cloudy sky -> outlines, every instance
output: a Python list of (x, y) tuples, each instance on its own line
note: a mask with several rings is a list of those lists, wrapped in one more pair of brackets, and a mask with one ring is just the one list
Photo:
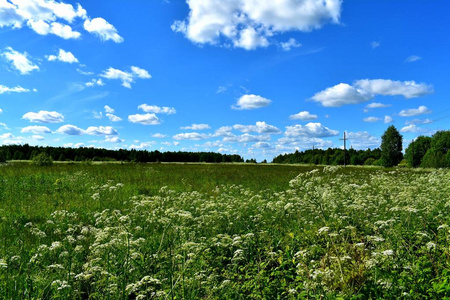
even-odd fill
[(403, 133), (405, 145), (419, 135), (430, 135), (437, 131), (450, 129), (450, 85), (447, 81), (450, 67), (450, 37), (446, 20), (450, 5), (447, 1), (335, 0), (153, 0), (77, 1), (37, 0), (0, 0), (0, 143), (77, 147), (82, 146), (170, 151), (209, 151), (240, 154), (246, 158), (271, 159), (278, 154), (315, 148), (341, 147), (344, 131), (354, 149), (378, 148), (383, 132), (392, 124)]

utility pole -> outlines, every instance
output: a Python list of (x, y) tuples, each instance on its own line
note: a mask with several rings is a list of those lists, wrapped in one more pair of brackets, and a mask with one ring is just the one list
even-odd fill
[(344, 141), (344, 168), (346, 165), (346, 140), (349, 140), (346, 137), (346, 133), (344, 130), (343, 139), (339, 139), (342, 140)]

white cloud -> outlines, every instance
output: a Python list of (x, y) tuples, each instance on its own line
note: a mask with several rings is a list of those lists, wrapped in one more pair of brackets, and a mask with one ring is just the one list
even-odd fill
[(48, 61), (59, 61), (69, 63), (78, 63), (78, 59), (70, 52), (66, 51), (62, 49), (59, 49), (59, 51), (58, 56), (52, 55), (47, 56)]
[(131, 149), (147, 149), (155, 145), (156, 143), (152, 141), (150, 142), (143, 142), (135, 141), (136, 144), (132, 144), (132, 145), (128, 147)]
[(404, 60), (406, 61), (404, 62), (411, 63), (422, 59), (422, 57), (416, 55), (412, 55), (410, 56)]
[(111, 79), (116, 79), (122, 81), (122, 86), (126, 87), (127, 88), (131, 88), (131, 83), (133, 83), (134, 82), (136, 77), (143, 79), (147, 79), (151, 78), (151, 77), (146, 70), (136, 67), (132, 66), (132, 72), (123, 71), (118, 69), (113, 68), (111, 67), (104, 71), (103, 72), (100, 76), (104, 78)]
[(193, 124), (190, 126), (182, 127), (179, 129), (186, 130), (204, 130), (212, 128), (207, 124)]
[(280, 139), (276, 142), (275, 149), (279, 152), (292, 152), (296, 150), (303, 149), (309, 149), (313, 147), (318, 148), (328, 148), (333, 146), (333, 143), (331, 141), (325, 140), (319, 138), (302, 136), (296, 136), (294, 137), (284, 137)]
[(28, 126), (21, 129), (21, 133), (29, 133), (40, 134), (44, 134), (51, 133), (51, 131), (48, 127), (44, 126), (38, 126), (34, 125), (36, 126)]
[(428, 124), (433, 122), (433, 120), (427, 118), (425, 119), (415, 119), (408, 121), (405, 122), (406, 125), (415, 124)]
[(235, 136), (232, 133), (233, 128), (229, 126), (223, 126), (216, 130), (213, 136), (218, 137), (216, 136), (221, 136), (226, 137), (226, 136), (230, 137), (231, 136)]
[(183, 133), (177, 134), (173, 136), (173, 139), (178, 140), (200, 140), (210, 138), (210, 135), (201, 133), (194, 132), (190, 132), (188, 133)]
[(401, 129), (400, 132), (412, 133), (425, 132), (425, 130), (419, 127), (414, 124), (412, 124), (407, 126), (406, 126)]
[(171, 107), (161, 107), (153, 105), (142, 104), (138, 106), (138, 109), (140, 109), (145, 112), (149, 113), (170, 114), (175, 114), (176, 112), (175, 108)]
[(0, 128), (2, 128), (6, 130), (9, 130), (8, 125), (7, 127), (6, 123), (0, 122)]
[(363, 121), (366, 122), (376, 122), (380, 120), (379, 118), (375, 117), (366, 117), (368, 118), (364, 118)]
[(100, 127), (89, 126), (85, 131), (86, 134), (93, 135), (105, 135), (109, 136), (114, 135), (118, 135), (118, 134), (117, 130), (110, 126), (98, 126)]
[(84, 130), (74, 125), (67, 124), (62, 126), (56, 130), (57, 133), (69, 135), (82, 135), (84, 132)]
[(65, 143), (67, 144), (63, 144), (63, 147), (70, 148), (68, 147), (74, 148), (78, 148), (83, 147), (86, 145), (83, 143), (75, 143), (77, 144), (71, 143)]
[(113, 41), (117, 43), (121, 43), (124, 39), (119, 35), (116, 29), (112, 24), (108, 23), (105, 19), (101, 18), (95, 18), (91, 20), (86, 20), (84, 23), (84, 29), (91, 33), (92, 33), (98, 36), (104, 41), (112, 40)]
[(28, 89), (22, 88), (21, 86), (17, 86), (13, 88), (5, 87), (7, 86), (0, 85), (0, 94), (7, 93), (23, 93), (30, 92), (30, 90)]
[(164, 138), (168, 136), (160, 133), (155, 133), (157, 134), (153, 134), (152, 137), (155, 138)]
[(12, 63), (13, 67), (19, 71), (22, 75), (28, 74), (34, 70), (39, 70), (39, 67), (31, 62), (28, 58), (28, 54), (26, 52), (22, 53), (20, 53), (16, 51), (10, 47), (7, 47), (5, 51), (1, 54), (7, 61)]
[(48, 0), (11, 0), (8, 2), (3, 0), (0, 4), (0, 27), (7, 27), (20, 28), (25, 24), (37, 33), (41, 35), (46, 35), (51, 33), (66, 39), (71, 38), (78, 38), (81, 34), (75, 31), (74, 32), (70, 26), (57, 22), (62, 20), (71, 24), (77, 18), (86, 19), (87, 15), (85, 10), (78, 4), (76, 8), (70, 4)]
[(117, 136), (105, 136), (105, 142), (118, 143), (123, 143), (124, 141), (125, 140), (121, 139)]
[(145, 125), (156, 125), (160, 124), (160, 121), (158, 117), (154, 114), (146, 113), (148, 114), (140, 114), (130, 115), (128, 116), (128, 120), (133, 123), (137, 123)]
[(109, 120), (113, 122), (117, 122), (122, 121), (122, 118), (119, 117), (115, 115), (110, 113), (106, 113), (106, 115), (109, 119)]
[(231, 1), (213, 0), (206, 1), (198, 0), (190, 0), (186, 2), (190, 9), (189, 17), (184, 21), (175, 21), (172, 27), (173, 31), (182, 33), (193, 42), (200, 44), (227, 45), (231, 44), (235, 47), (240, 47), (248, 50), (270, 45), (268, 39), (275, 34), (290, 31), (308, 31), (318, 29), (328, 22), (339, 23), (342, 0), (330, 0), (322, 1), (310, 0), (298, 1), (294, 0), (274, 1), (246, 0), (235, 0)]
[(328, 88), (315, 94), (311, 99), (317, 102), (320, 102), (323, 106), (328, 107), (338, 107), (349, 104), (356, 104), (366, 102), (374, 97), (366, 91), (362, 89), (355, 87), (345, 83), (341, 83), (339, 84)]
[(267, 135), (252, 135), (248, 133), (244, 133), (244, 134), (237, 136), (234, 135), (230, 136), (226, 136), (223, 138), (223, 142), (230, 143), (249, 143), (254, 142), (269, 141), (271, 136)]
[(297, 114), (293, 115), (292, 114), (289, 118), (292, 120), (297, 120), (308, 121), (315, 120), (319, 117), (318, 116), (307, 111), (302, 111)]
[(39, 135), (32, 135), (32, 138), (35, 140), (40, 141), (45, 139), (43, 136)]
[(338, 131), (329, 129), (329, 128), (324, 126), (320, 123), (315, 123), (311, 122), (303, 126), (302, 125), (286, 126), (285, 136), (294, 138), (303, 136), (308, 137), (327, 137), (336, 136), (340, 133)]
[(372, 147), (378, 147), (381, 143), (381, 139), (373, 136), (366, 131), (361, 131), (357, 132), (351, 132), (347, 133), (347, 137), (350, 141), (352, 147), (359, 149), (366, 149)]
[(0, 139), (9, 139), (15, 137), (10, 133), (5, 133), (1, 135), (0, 134)]
[(49, 112), (51, 111), (40, 111), (37, 113), (33, 112), (29, 112), (23, 115), (22, 119), (26, 119), (30, 121), (30, 122), (45, 123), (60, 123), (64, 121), (64, 116), (61, 114), (55, 111)]
[(276, 127), (272, 125), (267, 124), (266, 122), (262, 122), (258, 121), (257, 123), (256, 121), (256, 125), (243, 125), (237, 124), (233, 126), (233, 129), (246, 133), (255, 132), (261, 134), (277, 134), (282, 132)]
[(2, 111), (4, 110), (0, 109), (0, 114), (4, 112)]
[(281, 48), (285, 51), (289, 51), (293, 48), (297, 48), (302, 46), (301, 44), (297, 42), (294, 38), (291, 38), (287, 41), (289, 42), (282, 42), (279, 44)]
[(147, 79), (151, 78), (151, 76), (147, 70), (134, 66), (132, 66), (131, 69), (134, 74), (138, 77), (143, 79)]
[(380, 46), (380, 43), (376, 41), (372, 41), (371, 43), (371, 47), (374, 49)]
[(100, 86), (104, 86), (105, 85), (103, 81), (101, 80), (103, 79), (93, 79), (89, 82), (87, 82), (84, 84), (88, 87)]
[(415, 109), (408, 109), (400, 111), (399, 116), (406, 117), (416, 116), (424, 114), (428, 114), (432, 112), (433, 111), (429, 110), (426, 106), (419, 106), (419, 108)]
[(408, 99), (423, 96), (433, 92), (433, 86), (423, 83), (417, 83), (414, 81), (395, 81), (383, 79), (376, 79), (374, 80), (364, 79), (357, 81), (352, 85), (341, 83), (317, 93), (311, 98), (312, 100), (320, 103), (326, 107), (338, 107), (350, 104), (356, 104), (368, 101), (372, 99), (377, 95), (390, 96), (395, 96), (400, 95)]
[(374, 102), (369, 104), (365, 107), (369, 109), (382, 108), (390, 107), (392, 105), (388, 104), (383, 104)]
[(268, 106), (272, 101), (258, 95), (251, 94), (247, 94), (240, 97), (237, 102), (236, 105), (233, 105), (232, 108), (238, 110), (249, 110), (256, 109)]
[(386, 123), (392, 123), (393, 122), (393, 118), (389, 116), (385, 116), (384, 119), (384, 123), (388, 124)]
[(397, 81), (382, 79), (376, 79), (372, 80), (366, 79), (356, 81), (354, 85), (372, 94), (376, 95), (393, 96), (400, 95), (408, 99), (423, 96), (429, 94), (433, 92), (433, 86), (423, 83), (417, 83), (414, 81)]
[(104, 108), (105, 112), (108, 113), (114, 113), (115, 111), (114, 109), (107, 105), (105, 105)]
[(81, 70), (82, 69), (77, 68), (76, 71), (81, 74), (84, 75), (89, 76), (94, 74), (93, 72)]

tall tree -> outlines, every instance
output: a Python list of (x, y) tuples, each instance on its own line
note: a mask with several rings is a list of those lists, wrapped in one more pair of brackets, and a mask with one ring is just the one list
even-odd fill
[(381, 150), (381, 165), (385, 167), (390, 167), (398, 165), (403, 158), (402, 149), (402, 141), (403, 137), (394, 126), (389, 126), (385, 132), (382, 137)]
[(405, 151), (405, 158), (408, 162), (408, 164), (412, 167), (419, 167), (422, 162), (422, 160), (425, 155), (430, 148), (431, 146), (431, 137), (421, 136), (419, 136), (419, 137), (409, 144)]

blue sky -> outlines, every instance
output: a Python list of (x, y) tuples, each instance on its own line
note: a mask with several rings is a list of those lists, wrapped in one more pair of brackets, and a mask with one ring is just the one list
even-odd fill
[(329, 0), (208, 0), (96, 1), (0, 0), (0, 143), (78, 147), (88, 146), (112, 149), (127, 148), (167, 151), (209, 151), (240, 154), (244, 157), (270, 160), (278, 154), (315, 148), (342, 147), (340, 139), (345, 131), (353, 148), (362, 149), (379, 147), (382, 133), (392, 124), (404, 135), (405, 147), (415, 137), (449, 129), (450, 112), (448, 79), (450, 40), (447, 18), (450, 5), (447, 1)]

